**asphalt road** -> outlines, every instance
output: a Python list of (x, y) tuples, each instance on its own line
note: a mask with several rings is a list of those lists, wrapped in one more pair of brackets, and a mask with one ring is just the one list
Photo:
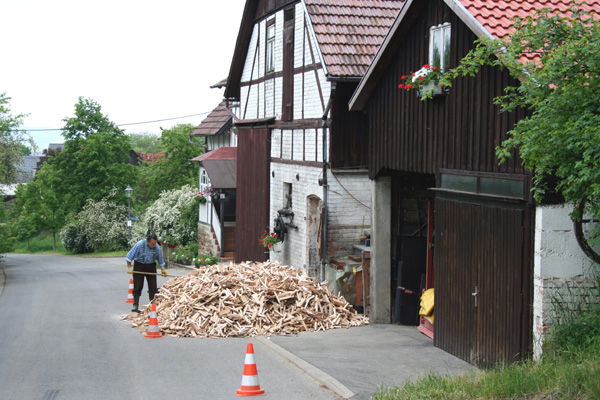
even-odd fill
[[(224, 339), (174, 338), (148, 339), (120, 318), (130, 310), (130, 304), (125, 303), (130, 277), (125, 271), (125, 261), (120, 258), (90, 258), (31, 255), (7, 255), (5, 263), (0, 264), (0, 276), (4, 269), (5, 289), (0, 288), (0, 400), (42, 399), (47, 400), (123, 399), (134, 400), (237, 399), (235, 391), (240, 388), (247, 343), (253, 343), (260, 386), (270, 399), (337, 399), (335, 395), (255, 339), (230, 338)], [(159, 287), (168, 278), (158, 277)]]

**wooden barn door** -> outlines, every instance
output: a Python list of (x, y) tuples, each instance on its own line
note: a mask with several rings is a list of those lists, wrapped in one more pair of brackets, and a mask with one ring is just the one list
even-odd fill
[(270, 161), (269, 130), (265, 127), (244, 127), (240, 126), (238, 130), (237, 165), (237, 185), (235, 254), (236, 262), (251, 261), (265, 261), (268, 257), (268, 252), (259, 244), (260, 237), (264, 230), (269, 229), (270, 183), (269, 171)]
[(529, 285), (526, 276), (532, 272), (524, 265), (528, 258), (524, 253), (527, 242), (524, 237), (525, 210), (521, 209), (468, 204), (447, 200), (436, 200), (435, 247), (435, 345), (456, 356), (480, 367), (489, 367), (500, 361), (515, 361), (521, 359), (523, 349), (529, 346), (522, 341), (529, 336), (523, 330), (530, 329), (527, 325), (528, 318), (523, 318), (523, 302), (529, 299)]

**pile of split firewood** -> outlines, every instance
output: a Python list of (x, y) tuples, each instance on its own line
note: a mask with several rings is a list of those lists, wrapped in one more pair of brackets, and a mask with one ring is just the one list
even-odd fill
[[(262, 263), (222, 264), (199, 268), (184, 276), (171, 279), (162, 285), (155, 299), (158, 327), (163, 334), (177, 336), (223, 337), (238, 336), (246, 337), (267, 334), (296, 334), (301, 331), (322, 330), (368, 324), (368, 318), (358, 314), (344, 298), (330, 292), (325, 285), (316, 283), (315, 278), (304, 275), (299, 271), (276, 263), (266, 262)], [(146, 307), (144, 312), (126, 315), (122, 318), (129, 321), (135, 327), (145, 331), (149, 320), (150, 307)]]

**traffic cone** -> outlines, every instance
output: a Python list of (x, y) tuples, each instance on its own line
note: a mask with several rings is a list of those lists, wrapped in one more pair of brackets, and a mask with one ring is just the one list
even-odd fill
[(162, 338), (162, 334), (159, 331), (156, 310), (156, 305), (153, 303), (151, 307), (150, 315), (149, 320), (148, 330), (144, 337), (149, 338)]
[(128, 291), (128, 295), (126, 300), (125, 303), (134, 303), (133, 292), (133, 279), (130, 279), (129, 287)]
[(240, 389), (236, 391), (236, 395), (241, 397), (246, 396), (262, 396), (266, 394), (260, 387), (257, 374), (257, 370), (256, 365), (254, 359), (254, 354), (252, 342), (247, 345), (247, 350), (246, 355), (242, 381)]

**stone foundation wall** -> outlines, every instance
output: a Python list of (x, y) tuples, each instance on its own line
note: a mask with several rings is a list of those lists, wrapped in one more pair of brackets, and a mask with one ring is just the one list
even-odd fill
[(569, 315), (569, 310), (574, 312), (580, 308), (585, 308), (587, 304), (598, 302), (596, 286), (596, 281), (593, 277), (594, 271), (598, 271), (598, 267), (580, 249), (573, 232), (573, 223), (569, 216), (573, 206), (565, 205), (551, 205), (536, 207), (536, 217), (534, 259), (533, 342), (534, 358), (539, 359), (543, 352), (548, 331), (553, 323), (558, 321), (558, 315)]
[(218, 256), (219, 252), (213, 236), (211, 226), (205, 224), (199, 223), (198, 226), (198, 254)]

